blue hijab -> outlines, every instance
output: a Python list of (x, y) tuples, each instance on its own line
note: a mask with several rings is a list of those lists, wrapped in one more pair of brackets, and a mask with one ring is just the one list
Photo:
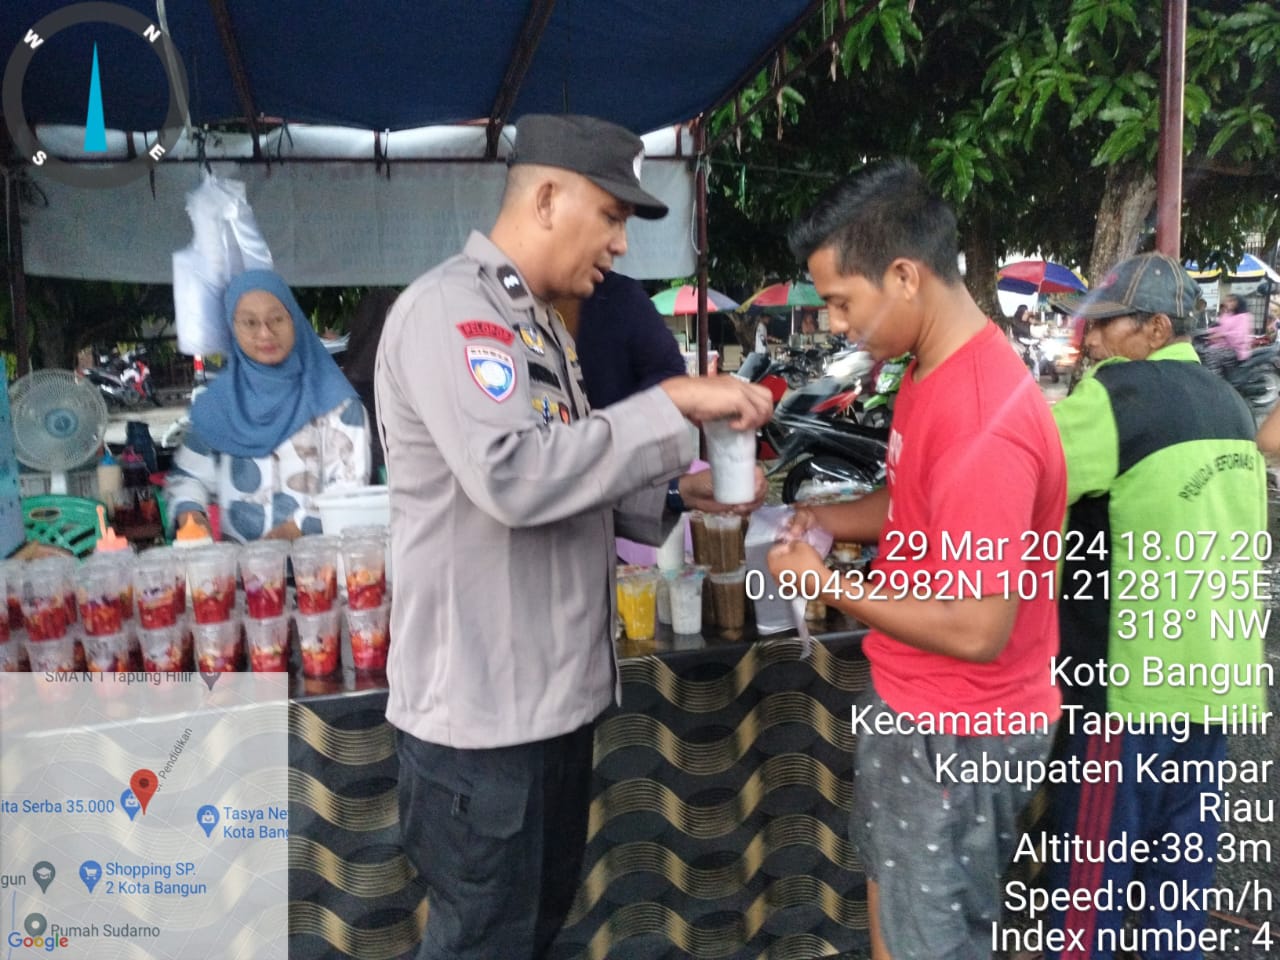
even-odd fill
[[(238, 456), (265, 457), (294, 435), (305, 423), (338, 407), (344, 400), (358, 395), (326, 350), (282, 277), (270, 270), (250, 270), (233, 278), (224, 296), (224, 320), (232, 336), (233, 349), (225, 369), (193, 405), (191, 419), (199, 435), (213, 450)], [(242, 351), (234, 334), (234, 309), (245, 293), (257, 290), (268, 292), (280, 300), (292, 317), (295, 341), (292, 351), (279, 364), (267, 365), (253, 361)]]

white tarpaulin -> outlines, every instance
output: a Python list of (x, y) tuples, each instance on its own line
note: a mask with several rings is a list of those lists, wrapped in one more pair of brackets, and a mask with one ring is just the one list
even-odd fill
[[(280, 273), (294, 286), (403, 285), (461, 249), (470, 228), (488, 231), (498, 211), (506, 170), (502, 162), (395, 162), (379, 170), (370, 162), (285, 161), (270, 165), (214, 162), (214, 173), (246, 183), (248, 199)], [(184, 207), (186, 194), (199, 182), (201, 167), (193, 163), (161, 163), (155, 171), (155, 197), (147, 178), (113, 189), (91, 190), (67, 186), (30, 171), (42, 197), (22, 207), (25, 271), (32, 275), (154, 283), (172, 282), (172, 253), (191, 242), (191, 224)], [(643, 166), (642, 185), (669, 205), (669, 216), (657, 221), (628, 221), (629, 254), (616, 263), (619, 271), (641, 279), (687, 276), (697, 268), (692, 241), (694, 178), (689, 161), (648, 158)]]

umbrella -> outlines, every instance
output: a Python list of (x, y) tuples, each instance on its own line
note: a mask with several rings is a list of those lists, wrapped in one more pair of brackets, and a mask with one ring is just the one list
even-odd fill
[[(1280, 275), (1259, 258), (1251, 254), (1245, 254), (1237, 266), (1228, 272), (1229, 277), (1239, 280), (1267, 279), (1280, 284)], [(1184, 264), (1193, 278), (1199, 281), (1217, 279), (1222, 273), (1222, 269), (1201, 270), (1195, 261), (1188, 261)]]
[[(698, 297), (697, 288), (687, 284), (682, 286), (664, 290), (652, 296), (651, 300), (659, 314), (666, 316), (673, 316), (698, 314)], [(712, 312), (733, 310), (738, 306), (737, 302), (722, 293), (713, 289), (708, 289), (708, 311)]]
[(770, 285), (758, 291), (746, 300), (738, 309), (743, 310), (750, 308), (779, 308), (788, 309), (796, 307), (818, 308), (826, 305), (812, 284), (800, 282), (782, 282)]
[(1024, 260), (1004, 265), (997, 273), (998, 289), (1006, 292), (1024, 294), (1051, 294), (1087, 290), (1087, 283), (1069, 268), (1053, 262), (1042, 260)]

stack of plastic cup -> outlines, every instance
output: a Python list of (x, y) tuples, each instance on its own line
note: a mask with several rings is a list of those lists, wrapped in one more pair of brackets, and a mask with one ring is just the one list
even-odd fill
[(296, 604), (299, 614), (309, 615), (328, 612), (334, 608), (338, 595), (338, 557), (340, 541), (334, 537), (318, 535), (301, 537), (292, 542), (291, 559), (294, 576)]
[(341, 552), (345, 574), (348, 607), (352, 610), (367, 610), (382, 606), (386, 598), (386, 540), (370, 537), (343, 537), (341, 544)]
[[(681, 569), (685, 561), (685, 518), (683, 513), (678, 519), (670, 534), (657, 551), (657, 566), (660, 573), (667, 574)], [(657, 606), (657, 615), (659, 623), (672, 624), (672, 616), (666, 576), (658, 581)]]
[(209, 624), (227, 622), (232, 618), (236, 602), (236, 568), (238, 552), (235, 548), (227, 549), (228, 545), (217, 544), (191, 550), (186, 556), (186, 566), (192, 610), (196, 624)]
[(340, 610), (335, 607), (324, 611), (308, 613), (301, 610), (301, 592), (299, 592), (299, 609), (294, 615), (301, 653), (303, 675), (307, 677), (327, 677), (338, 669), (340, 661)]
[(285, 583), (288, 552), (286, 544), (281, 548), (282, 541), (262, 541), (244, 546), (239, 553), (238, 562), (244, 590), (246, 610), (249, 618), (261, 620), (280, 618), (285, 614)]
[(349, 607), (346, 612), (346, 621), (351, 644), (353, 664), (357, 670), (385, 670), (390, 642), (389, 625), (390, 606), (386, 603), (370, 608), (359, 608)]
[(709, 575), (712, 597), (717, 624), (723, 634), (733, 640), (741, 636), (745, 626), (746, 606), (745, 579), (746, 568), (744, 564), (737, 569), (726, 573), (713, 573)]
[(66, 577), (67, 568), (61, 557), (48, 557), (29, 562), (21, 569), (22, 583), (21, 604), (27, 631), (26, 647), (32, 670), (36, 672), (70, 672), (78, 669), (76, 650), (76, 636), (72, 630), (65, 598), (70, 585)]

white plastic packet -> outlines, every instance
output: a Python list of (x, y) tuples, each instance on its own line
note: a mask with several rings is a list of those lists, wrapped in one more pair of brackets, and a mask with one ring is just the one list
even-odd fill
[(273, 268), (273, 260), (247, 199), (245, 184), (239, 181), (225, 179), (206, 173), (200, 185), (187, 195), (186, 208), (193, 225), (193, 243), (173, 254), (175, 321), (179, 350), (189, 355), (225, 353), (231, 349), (231, 335), (223, 320), (223, 295), (232, 277), (246, 270)]
[[(760, 570), (766, 597), (779, 597), (780, 591), (768, 569), (765, 560), (768, 551), (773, 545), (786, 539), (784, 531), (794, 512), (790, 506), (765, 506), (756, 510), (751, 516), (745, 542), (748, 568)], [(786, 629), (790, 625), (785, 622), (788, 611), (803, 644), (802, 658), (808, 656), (811, 650), (811, 638), (805, 619), (806, 598), (798, 597), (792, 600), (755, 600), (757, 628), (762, 635)], [(811, 545), (824, 558), (829, 554), (833, 541), (831, 534), (823, 529), (810, 528), (801, 539)]]

